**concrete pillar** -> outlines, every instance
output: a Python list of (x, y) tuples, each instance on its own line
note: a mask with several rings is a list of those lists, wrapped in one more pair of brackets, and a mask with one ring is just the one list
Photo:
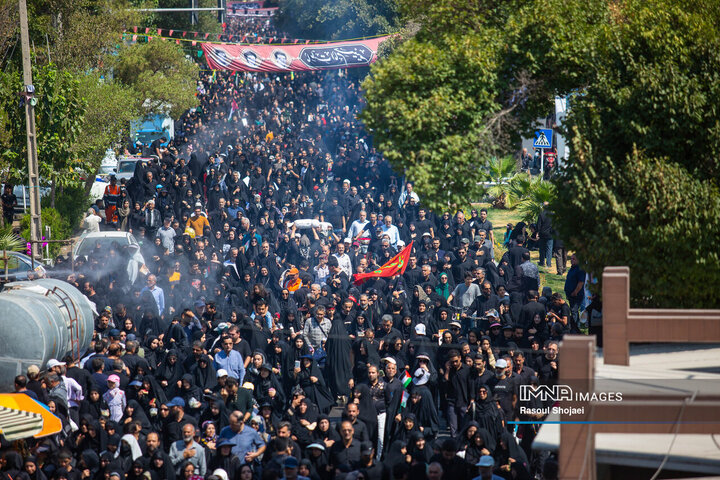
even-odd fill
[(603, 355), (605, 364), (629, 365), (628, 320), (630, 305), (630, 272), (628, 267), (606, 267), (603, 272), (602, 287), (603, 317)]
[[(560, 407), (583, 408), (585, 413), (572, 415), (561, 414), (559, 456), (559, 479), (564, 480), (595, 480), (596, 476), (595, 447), (594, 433), (590, 424), (563, 423), (568, 422), (589, 421), (591, 417), (591, 410), (589, 402), (578, 402), (574, 400), (560, 402)], [(596, 340), (594, 336), (574, 335), (566, 335), (560, 345), (559, 352), (559, 385), (569, 385), (576, 392), (594, 392), (594, 359), (596, 347)]]

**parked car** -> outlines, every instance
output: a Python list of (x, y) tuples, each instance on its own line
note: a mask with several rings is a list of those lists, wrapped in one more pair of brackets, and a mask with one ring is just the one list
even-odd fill
[[(13, 188), (13, 192), (17, 198), (17, 204), (15, 208), (15, 213), (24, 213), (30, 209), (30, 192), (29, 187), (22, 185), (15, 185)], [(50, 194), (50, 188), (41, 186), (39, 189), (41, 199)], [(4, 192), (4, 183), (0, 187), (0, 192)]]
[(1, 250), (0, 253), (0, 283), (28, 280), (28, 272), (33, 271), (33, 265), (36, 269), (40, 268), (45, 269), (46, 265), (36, 259), (34, 263), (28, 255), (18, 252), (12, 251), (6, 251), (5, 254), (7, 257), (7, 275), (5, 267), (5, 259)]
[(127, 270), (129, 279), (133, 284), (140, 273), (146, 271), (145, 262), (140, 250), (140, 246), (135, 237), (131, 233), (118, 231), (103, 231), (97, 232), (84, 233), (75, 245), (73, 252), (73, 259), (76, 260), (80, 258), (87, 259), (90, 254), (96, 249), (107, 251), (115, 244), (119, 247), (127, 247), (130, 253), (130, 259), (128, 263)]

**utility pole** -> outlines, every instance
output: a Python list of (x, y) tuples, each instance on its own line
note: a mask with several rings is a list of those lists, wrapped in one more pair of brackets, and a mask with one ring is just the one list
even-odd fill
[(21, 95), (25, 96), (25, 104), (27, 139), (28, 167), (31, 223), (30, 224), (31, 249), (33, 258), (40, 258), (42, 250), (39, 242), (41, 238), (41, 212), (37, 150), (37, 142), (35, 126), (35, 118), (34, 105), (36, 101), (34, 97), (34, 87), (32, 81), (32, 76), (28, 24), (28, 18), (26, 0), (19, 0), (19, 10), (21, 37), (23, 72), (23, 80), (24, 86)]

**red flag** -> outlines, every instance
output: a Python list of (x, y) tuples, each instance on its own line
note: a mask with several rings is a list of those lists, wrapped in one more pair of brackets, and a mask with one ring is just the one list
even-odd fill
[(153, 37), (152, 36), (148, 36), (147, 38), (148, 42), (152, 40)]
[(221, 40), (221, 34), (218, 34), (217, 36), (217, 40)]
[(150, 30), (150, 28), (148, 27), (146, 28), (145, 29), (145, 34), (148, 34)]
[(135, 42), (137, 41), (137, 35), (133, 35), (132, 37), (132, 41)]
[(185, 30), (184, 32), (183, 30), (182, 35), (183, 38), (186, 37), (187, 32)]
[(310, 42), (310, 40), (306, 40), (306, 42), (304, 43), (309, 44)]
[(197, 42), (196, 41), (192, 41), (192, 46), (196, 46), (197, 44)]
[(162, 29), (157, 29), (157, 32), (158, 36), (162, 36)]
[(234, 36), (235, 35), (231, 35), (228, 37), (228, 41), (232, 41)]
[(197, 38), (198, 32), (193, 32), (195, 38), (196, 36)]
[(134, 33), (137, 33), (138, 28), (139, 27), (135, 26), (133, 28)]
[(297, 39), (296, 39), (292, 42), (295, 44), (297, 44), (299, 40)]
[(180, 39), (176, 39), (176, 44), (179, 45), (180, 45)]
[(356, 285), (360, 284), (365, 280), (369, 278), (384, 277), (390, 277), (397, 274), (403, 274), (407, 266), (412, 248), (413, 242), (412, 242), (404, 248), (404, 249), (382, 266), (376, 270), (366, 273), (362, 273), (353, 275), (353, 281)]
[(281, 39), (281, 43), (285, 43), (287, 39), (288, 38), (284, 37)]
[(244, 35), (241, 41), (241, 42), (245, 42), (245, 41), (247, 37), (247, 35)]
[(206, 40), (208, 38), (210, 34), (208, 33), (206, 33), (204, 37)]
[(175, 30), (169, 30), (169, 34), (167, 35), (172, 36), (174, 32), (174, 31)]

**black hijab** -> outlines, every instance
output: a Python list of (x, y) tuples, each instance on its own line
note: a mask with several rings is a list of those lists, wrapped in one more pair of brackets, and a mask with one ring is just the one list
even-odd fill
[(348, 380), (351, 376), (352, 367), (351, 358), (352, 344), (343, 321), (339, 318), (335, 318), (332, 323), (325, 346), (327, 354), (326, 371), (328, 378), (328, 386), (334, 396), (349, 396), (350, 392), (348, 384)]
[[(201, 355), (197, 363), (190, 368), (190, 373), (193, 377), (194, 383), (201, 391), (205, 392), (205, 390), (213, 390), (217, 385), (217, 374), (213, 362), (208, 355)], [(201, 366), (201, 362), (207, 363), (204, 368)]]

